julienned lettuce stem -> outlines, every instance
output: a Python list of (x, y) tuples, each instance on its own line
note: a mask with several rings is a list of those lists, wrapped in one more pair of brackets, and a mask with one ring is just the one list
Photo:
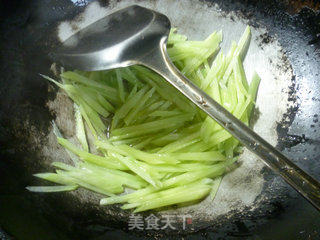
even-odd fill
[[(47, 76), (42, 76), (55, 84), (69, 95), (75, 104), (76, 140), (64, 139), (54, 124), (54, 129), (59, 144), (67, 150), (75, 166), (56, 161), (52, 165), (57, 168), (56, 173), (39, 173), (34, 176), (61, 185), (44, 187), (40, 186), (27, 187), (29, 191), (42, 192), (70, 191), (82, 187), (109, 197), (101, 199), (100, 205), (123, 203), (122, 209), (134, 209), (139, 212), (175, 204), (200, 200), (209, 195), (213, 199), (217, 193), (223, 175), (227, 173), (230, 166), (236, 161), (241, 147), (238, 141), (212, 119), (198, 109), (180, 93), (153, 71), (141, 66), (135, 66), (113, 70), (96, 72), (67, 71), (61, 74), (62, 83)], [(238, 43), (233, 42), (227, 56), (219, 51), (223, 33), (215, 32), (203, 41), (188, 41), (186, 36), (177, 34), (175, 29), (171, 30), (168, 41), (168, 52), (175, 65), (198, 86), (243, 122), (248, 125), (254, 105), (260, 80), (259, 76), (255, 72), (249, 84), (244, 70), (243, 61), (250, 42), (251, 30), (248, 26)], [(126, 187), (136, 190), (131, 193), (120, 195)], [(89, 131), (94, 140), (89, 142)]]

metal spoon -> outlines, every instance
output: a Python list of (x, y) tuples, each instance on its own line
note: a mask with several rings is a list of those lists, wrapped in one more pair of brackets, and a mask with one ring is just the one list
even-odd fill
[(159, 74), (163, 77), (170, 83), (235, 137), (250, 150), (258, 156), (272, 169), (303, 196), (307, 199), (320, 211), (320, 183), (313, 178), (297, 166), (281, 153), (244, 124), (236, 118), (179, 72), (172, 63), (169, 58), (166, 51), (166, 43), (170, 29), (170, 21), (166, 16), (157, 12), (138, 6), (134, 5), (115, 12), (97, 21), (78, 32), (65, 41), (61, 47), (52, 55), (55, 61), (59, 62), (63, 65), (69, 68), (90, 71), (104, 70), (129, 66), (137, 64), (146, 66)]

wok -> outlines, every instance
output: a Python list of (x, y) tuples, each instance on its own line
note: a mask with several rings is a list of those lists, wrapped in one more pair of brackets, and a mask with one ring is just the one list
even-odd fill
[[(83, 190), (71, 193), (35, 194), (27, 192), (25, 186), (45, 183), (31, 177), (34, 172), (52, 171), (50, 164), (53, 160), (64, 160), (68, 158), (61, 147), (57, 144), (52, 133), (51, 120), (55, 120), (65, 136), (73, 136), (72, 105), (60, 91), (42, 79), (37, 73), (52, 75), (50, 69), (52, 62), (48, 55), (63, 39), (86, 24), (121, 6), (130, 5), (133, 1), (100, 1), (93, 3), (89, 1), (51, 0), (1, 1), (0, 46), (1, 55), (0, 66), (1, 76), (0, 99), (0, 237), (6, 239), (275, 239), (320, 239), (320, 214), (308, 203), (251, 155), (244, 155), (241, 168), (248, 170), (246, 174), (232, 175), (239, 178), (226, 177), (225, 185), (230, 187), (227, 193), (221, 193), (221, 205), (212, 205), (206, 201), (194, 207), (188, 207), (169, 211), (174, 217), (188, 212), (192, 217), (192, 221), (185, 230), (180, 227), (158, 231), (128, 231), (129, 212), (121, 211), (118, 206), (99, 207), (96, 195)], [(319, 3), (308, 1), (223, 1), (175, 0), (155, 1), (134, 1), (135, 3), (153, 8), (168, 15), (174, 25), (193, 38), (202, 38), (213, 29), (222, 30), (226, 36), (223, 44), (228, 45), (229, 38), (236, 40), (246, 23), (253, 27), (252, 45), (247, 57), (247, 65), (259, 71), (264, 82), (269, 80), (258, 96), (261, 104), (256, 111), (255, 119), (258, 132), (274, 141), (278, 148), (316, 179), (320, 179), (319, 149), (320, 135), (318, 119), (320, 106), (320, 16), (318, 10)], [(272, 128), (277, 131), (271, 135)], [(275, 83), (274, 88), (267, 87)], [(160, 217), (163, 213), (154, 213)], [(270, 115), (264, 116), (264, 111)]]

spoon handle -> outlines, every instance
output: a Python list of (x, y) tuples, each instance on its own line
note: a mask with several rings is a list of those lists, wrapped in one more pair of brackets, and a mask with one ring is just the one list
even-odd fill
[(216, 121), (224, 128), (235, 137), (252, 152), (261, 158), (265, 164), (275, 171), (278, 174), (289, 184), (316, 207), (320, 212), (320, 183), (301, 169), (279, 151), (239, 120), (184, 76), (172, 63), (166, 51), (166, 38), (162, 38), (159, 48), (140, 59), (140, 63), (155, 71), (163, 77), (189, 99)]

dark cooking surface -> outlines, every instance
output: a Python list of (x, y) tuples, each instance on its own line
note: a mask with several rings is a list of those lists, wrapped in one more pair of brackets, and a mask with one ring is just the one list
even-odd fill
[[(43, 170), (37, 159), (37, 145), (28, 144), (33, 131), (43, 132), (43, 142), (48, 131), (50, 120), (54, 118), (45, 105), (47, 100), (55, 98), (55, 90), (48, 91), (48, 84), (36, 74), (48, 72), (50, 61), (46, 56), (55, 43), (55, 34), (51, 31), (58, 21), (71, 18), (79, 12), (88, 1), (81, 1), (59, 0), (30, 0), (26, 1), (9, 1), (5, 4), (1, 2), (2, 17), (0, 23), (0, 73), (0, 155), (0, 239), (7, 239), (1, 229), (21, 239), (124, 239), (149, 238), (145, 233), (136, 233), (129, 238), (126, 222), (117, 222), (111, 219), (108, 227), (99, 225), (100, 215), (88, 206), (79, 206), (63, 193), (52, 197), (28, 193), (23, 188), (34, 181), (30, 174)], [(243, 1), (220, 0), (204, 2), (217, 2), (224, 12), (234, 11), (250, 20), (252, 25), (266, 26), (269, 35), (261, 36), (260, 42), (267, 42), (275, 36), (281, 44), (293, 68), (295, 77), (292, 81), (290, 100), (298, 103), (297, 108), (288, 110), (288, 118), (279, 125), (279, 147), (298, 164), (320, 181), (320, 124), (319, 120), (320, 110), (320, 14), (308, 9), (302, 9), (298, 1), (289, 1), (284, 4), (274, 1)], [(272, 186), (266, 184), (264, 192), (271, 196), (262, 207), (250, 215), (235, 216), (228, 220), (221, 220), (221, 226), (217, 223), (211, 227), (189, 235), (184, 239), (214, 239), (219, 237), (233, 239), (320, 239), (320, 214), (280, 179), (264, 168), (266, 179), (276, 179)], [(304, 1), (308, 5), (317, 8), (320, 3)], [(163, 238), (175, 239), (179, 236), (174, 233)], [(65, 213), (68, 206), (79, 210)], [(287, 127), (282, 129), (284, 123)]]

